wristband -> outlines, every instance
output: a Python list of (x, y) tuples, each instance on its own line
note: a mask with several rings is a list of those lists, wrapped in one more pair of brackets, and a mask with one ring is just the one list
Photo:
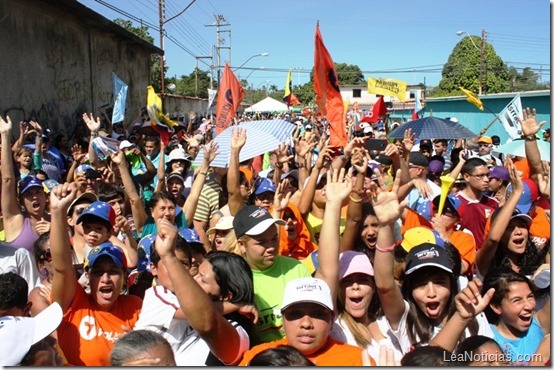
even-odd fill
[(522, 135), (522, 139), (523, 137), (525, 141), (536, 141), (536, 136), (534, 135)]
[(385, 248), (379, 247), (377, 244), (375, 247), (378, 251), (385, 252), (389, 252), (393, 251), (396, 245), (396, 244), (393, 243), (391, 246)]
[(98, 133), (96, 132), (91, 132), (91, 137), (94, 138), (98, 137)]
[(362, 199), (354, 199), (351, 194), (349, 197), (350, 201), (354, 202), (355, 203), (361, 203), (362, 201)]
[(207, 172), (203, 172), (201, 171), (197, 173), (200, 175), (208, 176), (206, 175), (208, 175)]

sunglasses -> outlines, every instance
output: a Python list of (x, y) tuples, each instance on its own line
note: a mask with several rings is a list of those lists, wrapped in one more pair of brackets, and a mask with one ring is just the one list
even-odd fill
[(295, 216), (293, 212), (291, 211), (286, 211), (283, 215), (282, 219), (284, 220), (288, 220), (290, 218), (295, 219)]
[(52, 257), (51, 253), (50, 248), (47, 249), (42, 251), (42, 252), (39, 257), (41, 261), (52, 262)]

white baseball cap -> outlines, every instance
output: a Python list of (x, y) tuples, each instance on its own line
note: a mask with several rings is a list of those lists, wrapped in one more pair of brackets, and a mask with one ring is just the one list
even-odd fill
[(215, 226), (211, 228), (206, 231), (206, 235), (210, 235), (215, 233), (216, 231), (221, 230), (229, 230), (233, 228), (233, 223), (234, 217), (232, 216), (222, 216), (218, 221)]
[(63, 312), (60, 305), (55, 302), (49, 306), (34, 317), (24, 317), (6, 316), (0, 318), (0, 358), (0, 365), (5, 366), (17, 366), (33, 345), (49, 335), (58, 328), (63, 316)]
[(324, 280), (316, 278), (300, 278), (288, 282), (285, 288), (281, 309), (281, 312), (292, 305), (298, 303), (315, 303), (324, 306), (333, 312), (333, 303), (329, 286), (327, 284)]
[(119, 145), (119, 149), (122, 150), (127, 149), (125, 148), (130, 148), (134, 146), (134, 144), (133, 144), (127, 140), (123, 140)]
[(185, 153), (181, 148), (177, 148), (172, 150), (169, 154), (168, 158), (167, 163), (169, 163), (176, 160), (183, 160), (190, 161), (190, 156)]

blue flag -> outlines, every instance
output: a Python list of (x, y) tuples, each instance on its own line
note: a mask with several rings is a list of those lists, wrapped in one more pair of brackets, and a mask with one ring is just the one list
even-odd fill
[(112, 124), (123, 121), (125, 113), (125, 105), (128, 87), (116, 74), (112, 72), (112, 76), (114, 88), (114, 104), (112, 116)]

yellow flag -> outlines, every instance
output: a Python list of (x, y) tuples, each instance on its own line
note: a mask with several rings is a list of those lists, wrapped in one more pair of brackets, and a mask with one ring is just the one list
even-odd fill
[(369, 78), (368, 81), (368, 93), (372, 94), (388, 96), (393, 96), (397, 97), (400, 101), (404, 101), (406, 98), (406, 91), (407, 85), (405, 81), (403, 81), (392, 79), (383, 79)]
[(483, 110), (483, 104), (478, 95), (460, 86), (460, 90), (467, 96), (467, 101), (476, 106), (479, 110)]
[(151, 106), (153, 110), (158, 112), (161, 113), (163, 112), (162, 107), (162, 101), (160, 97), (156, 94), (154, 88), (150, 85), (148, 85), (147, 90), (147, 106)]

